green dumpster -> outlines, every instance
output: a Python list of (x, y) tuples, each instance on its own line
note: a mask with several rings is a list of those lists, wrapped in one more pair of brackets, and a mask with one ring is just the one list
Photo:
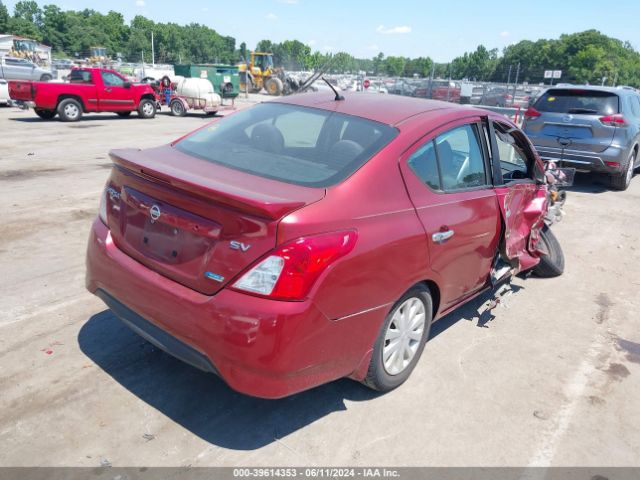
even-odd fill
[(219, 64), (176, 64), (174, 67), (175, 74), (181, 76), (188, 78), (203, 78), (207, 79), (212, 83), (214, 90), (224, 98), (234, 98), (238, 96), (239, 92), (239, 81), (238, 66)]

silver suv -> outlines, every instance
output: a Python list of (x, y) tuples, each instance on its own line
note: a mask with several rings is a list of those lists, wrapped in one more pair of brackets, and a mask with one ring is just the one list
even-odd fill
[(635, 170), (640, 164), (639, 146), (640, 142), (640, 95), (632, 90), (617, 88), (582, 86), (550, 88), (526, 111), (523, 129), (535, 146), (543, 160), (560, 162), (581, 171), (597, 172), (605, 175), (611, 187), (618, 190), (627, 190)]

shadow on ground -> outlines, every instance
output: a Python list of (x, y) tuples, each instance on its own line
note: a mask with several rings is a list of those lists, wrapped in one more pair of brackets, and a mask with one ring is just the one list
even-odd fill
[(592, 193), (596, 194), (610, 191), (606, 184), (607, 183), (607, 179), (600, 175), (577, 172), (575, 176), (573, 185), (562, 189), (566, 190), (570, 192)]
[[(139, 398), (196, 435), (213, 444), (226, 448), (240, 450), (258, 449), (290, 434), (333, 412), (346, 410), (345, 401), (368, 401), (380, 395), (358, 383), (347, 379), (339, 380), (281, 400), (267, 400), (250, 397), (233, 391), (215, 375), (202, 372), (168, 355), (144, 340), (119, 321), (108, 309), (91, 317), (78, 334), (79, 349), (115, 380)], [(478, 327), (486, 327), (493, 318), (492, 312), (485, 304), (504, 295), (497, 291), (484, 294), (435, 323), (431, 331), (431, 340), (460, 320), (477, 321)], [(524, 287), (511, 285), (510, 290), (515, 293)]]
[[(120, 121), (135, 120), (141, 120), (134, 111), (129, 117), (121, 117), (114, 113), (94, 114), (84, 114), (78, 122), (62, 122), (58, 116), (54, 117), (53, 119), (45, 120), (37, 116), (34, 112), (30, 112), (30, 116), (20, 117), (10, 117), (9, 120), (27, 123), (52, 122), (65, 123), (72, 127), (78, 128), (82, 123), (86, 121), (90, 122), (95, 121), (109, 121), (116, 120)], [(99, 126), (98, 124), (93, 126)]]
[(258, 449), (290, 434), (333, 412), (346, 410), (345, 400), (362, 401), (372, 399), (379, 395), (356, 382), (344, 379), (280, 400), (270, 400), (258, 399), (234, 392), (215, 375), (202, 372), (178, 360), (156, 348), (141, 338), (118, 320), (108, 309), (91, 317), (79, 333), (78, 339), (81, 350), (115, 380), (139, 398), (196, 435), (213, 444), (226, 448), (240, 450)]

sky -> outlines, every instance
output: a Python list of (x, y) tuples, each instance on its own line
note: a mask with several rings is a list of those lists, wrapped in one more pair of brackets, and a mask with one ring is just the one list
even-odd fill
[[(243, 40), (251, 50), (262, 38), (277, 42), (296, 39), (322, 52), (345, 51), (359, 58), (370, 58), (381, 52), (386, 56), (429, 57), (438, 62), (447, 62), (467, 51), (472, 51), (480, 44), (500, 50), (517, 41), (557, 38), (561, 33), (572, 33), (594, 28), (605, 34), (631, 43), (636, 50), (640, 50), (640, 0), (618, 0), (614, 3), (589, 0), (538, 0), (534, 2), (512, 2), (492, 0), (473, 1), (467, 0), (447, 1), (385, 0), (381, 2), (356, 0), (234, 0), (217, 1), (191, 0), (183, 3), (172, 0), (51, 0), (47, 1), (37, 0), (40, 5), (55, 4), (64, 10), (79, 10), (89, 8), (106, 13), (109, 9), (122, 13), (128, 22), (139, 13), (156, 22), (203, 23), (221, 34), (235, 37), (238, 46)], [(4, 0), (5, 4), (12, 13), (16, 0)]]

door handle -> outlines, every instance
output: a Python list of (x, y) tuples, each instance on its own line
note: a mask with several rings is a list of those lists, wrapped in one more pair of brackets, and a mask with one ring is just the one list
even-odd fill
[(455, 234), (454, 230), (446, 230), (448, 231), (443, 231), (437, 232), (432, 235), (432, 240), (437, 244), (441, 244), (445, 242), (449, 239)]
[(105, 88), (106, 93), (107, 92), (111, 92), (113, 90), (110, 88)]

